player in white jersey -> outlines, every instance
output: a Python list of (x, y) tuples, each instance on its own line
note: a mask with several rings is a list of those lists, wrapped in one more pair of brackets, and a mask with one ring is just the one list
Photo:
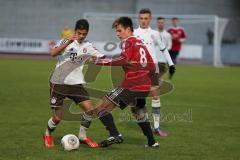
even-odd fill
[(162, 37), (164, 43), (167, 49), (170, 50), (172, 47), (172, 38), (170, 33), (165, 30), (165, 18), (163, 17), (158, 17), (157, 20), (157, 27), (161, 37)]
[(81, 126), (80, 127), (79, 134), (78, 136), (81, 142), (90, 146), (88, 147), (94, 148), (98, 147), (98, 144), (87, 137), (86, 132), (89, 127), (91, 123), (92, 118), (93, 117), (85, 113), (93, 109), (92, 101), (89, 98), (88, 92), (84, 89), (83, 84), (85, 84), (83, 73), (83, 66), (85, 62), (93, 57), (102, 57), (103, 55), (98, 52), (92, 45), (91, 43), (85, 40), (89, 30), (89, 26), (88, 21), (84, 19), (81, 19), (76, 22), (75, 30), (75, 34), (69, 39), (61, 40), (51, 51), (50, 55), (57, 58), (57, 63), (55, 69), (52, 74), (50, 80), (50, 101), (52, 112), (52, 116), (49, 120), (47, 126), (44, 136), (44, 140), (45, 146), (49, 148), (54, 146), (54, 142), (52, 134), (51, 134), (55, 129), (57, 125), (60, 122), (62, 113), (61, 108), (63, 106), (63, 102), (66, 97), (74, 101), (75, 103), (80, 105), (85, 112), (80, 118), (79, 116)]
[[(168, 51), (171, 50), (172, 46), (172, 39), (171, 34), (167, 32), (164, 28), (165, 24), (165, 18), (163, 17), (158, 17), (157, 20), (157, 28), (160, 34), (160, 36), (161, 36), (166, 48), (167, 48)], [(161, 54), (159, 54), (161, 55), (156, 58), (158, 58), (159, 66), (159, 67), (162, 72), (160, 72), (159, 79), (160, 83), (162, 80), (163, 76), (167, 71), (167, 61), (165, 57)], [(172, 77), (171, 73), (169, 76), (170, 80)]]
[(172, 61), (167, 48), (166, 47), (161, 36), (158, 31), (154, 30), (150, 28), (151, 17), (151, 13), (150, 9), (146, 8), (139, 10), (138, 22), (139, 20), (139, 26), (138, 28), (134, 30), (134, 35), (143, 41), (147, 48), (156, 66), (156, 73), (153, 79), (152, 80), (152, 88), (151, 92), (152, 98), (152, 112), (154, 124), (154, 128), (153, 129), (154, 133), (160, 136), (167, 136), (167, 133), (161, 129), (160, 128), (160, 107), (161, 105), (159, 95), (159, 73), (163, 72), (159, 63), (159, 59), (163, 59), (166, 60), (169, 66), (169, 73), (172, 75), (175, 71), (175, 67)]

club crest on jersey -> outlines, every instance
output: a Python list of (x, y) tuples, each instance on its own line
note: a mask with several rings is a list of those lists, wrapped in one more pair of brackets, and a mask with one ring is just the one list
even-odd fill
[(72, 62), (77, 58), (77, 50), (73, 48), (69, 49), (68, 53), (70, 58)]
[(83, 53), (87, 53), (87, 48), (83, 48)]

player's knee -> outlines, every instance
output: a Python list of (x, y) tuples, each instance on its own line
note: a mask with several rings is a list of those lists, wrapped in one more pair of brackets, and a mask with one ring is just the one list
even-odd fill
[(139, 108), (145, 108), (146, 103), (146, 99), (137, 99), (136, 103), (136, 107)]
[(130, 110), (132, 110), (133, 115), (138, 123), (141, 122), (147, 122), (148, 120), (148, 114), (146, 108), (137, 109), (139, 108), (136, 107), (134, 107)]
[(160, 99), (159, 97), (155, 97), (155, 100), (153, 97), (152, 102), (152, 106), (153, 108), (157, 108), (161, 106)]
[(54, 123), (57, 124), (61, 121), (61, 115), (62, 117), (61, 112), (61, 108), (56, 107), (54, 108), (53, 109), (53, 113), (52, 118)]
[(153, 95), (152, 97), (152, 101), (159, 101), (159, 96), (157, 95)]
[(104, 110), (101, 110), (97, 112), (97, 116), (100, 118), (101, 117), (103, 117), (109, 114), (109, 112), (108, 111), (103, 109)]
[(53, 115), (52, 119), (55, 124), (56, 124), (60, 123), (61, 119), (61, 117), (57, 115)]

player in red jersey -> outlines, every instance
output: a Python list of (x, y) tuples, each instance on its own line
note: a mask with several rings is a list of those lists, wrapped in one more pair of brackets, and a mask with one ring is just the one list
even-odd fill
[(171, 35), (172, 39), (172, 47), (170, 51), (169, 52), (172, 59), (175, 65), (177, 62), (177, 58), (181, 49), (182, 44), (185, 40), (186, 39), (186, 35), (184, 30), (183, 28), (179, 26), (179, 19), (175, 17), (173, 18), (172, 19), (172, 27), (169, 28), (168, 31)]
[(147, 138), (148, 142), (146, 147), (158, 147), (159, 145), (154, 139), (147, 113), (145, 106), (146, 102), (146, 97), (148, 96), (151, 86), (151, 76), (155, 71), (155, 66), (153, 61), (147, 49), (142, 41), (133, 36), (133, 27), (132, 20), (127, 17), (120, 17), (113, 22), (113, 26), (116, 30), (116, 33), (119, 39), (122, 40), (122, 50), (121, 54), (117, 57), (110, 59), (101, 59), (95, 60), (95, 64), (99, 65), (118, 66), (122, 66), (125, 73), (124, 79), (120, 85), (109, 93), (97, 104), (95, 109), (93, 110), (91, 114), (96, 114), (109, 132), (111, 137), (99, 143), (101, 147), (106, 147), (112, 144), (118, 143), (122, 143), (123, 141), (122, 137), (115, 126), (113, 118), (109, 111), (118, 106), (122, 109), (126, 108), (128, 105), (132, 105), (131, 110), (137, 121), (143, 133)]

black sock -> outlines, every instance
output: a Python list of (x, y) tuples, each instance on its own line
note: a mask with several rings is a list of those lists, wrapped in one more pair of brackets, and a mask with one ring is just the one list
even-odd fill
[(47, 129), (50, 134), (55, 130), (55, 128), (51, 128), (48, 126), (47, 125)]
[(110, 136), (118, 136), (119, 134), (119, 133), (114, 122), (113, 117), (111, 113), (109, 113), (105, 114), (104, 116), (102, 116), (99, 118), (100, 120), (109, 132)]
[(150, 146), (154, 144), (155, 142), (155, 140), (151, 129), (150, 122), (139, 122), (138, 124), (142, 130), (142, 131), (147, 138), (148, 142), (149, 147)]

